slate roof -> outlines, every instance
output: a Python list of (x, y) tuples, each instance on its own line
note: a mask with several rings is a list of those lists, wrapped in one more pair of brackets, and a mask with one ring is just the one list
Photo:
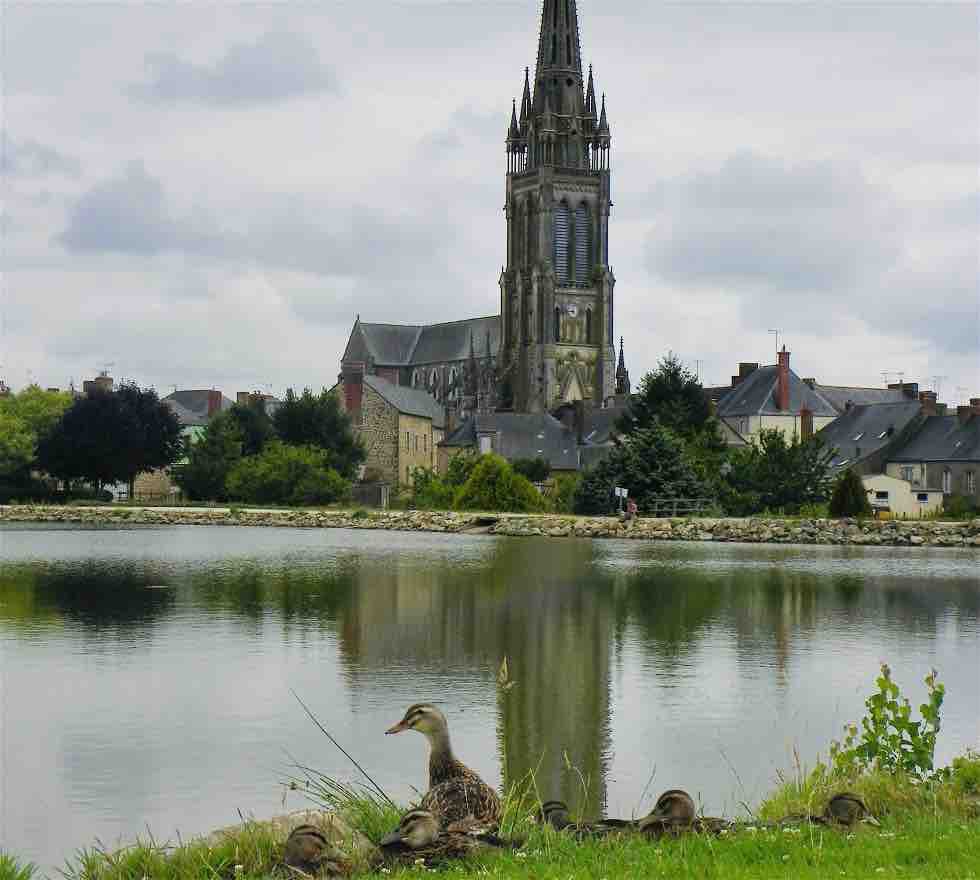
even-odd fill
[(628, 409), (627, 405), (615, 407), (585, 408), (585, 421), (583, 433), (583, 444), (596, 445), (604, 445), (612, 442), (612, 436), (617, 421)]
[(433, 426), (441, 429), (445, 427), (445, 409), (430, 395), (425, 391), (405, 386), (398, 386), (381, 377), (374, 375), (364, 375), (363, 381), (400, 412), (410, 415), (431, 418)]
[[(179, 390), (172, 393), (163, 398), (163, 402), (169, 406), (179, 418), (183, 426), (205, 426), (208, 422), (208, 402), (211, 391), (207, 389), (201, 390)], [(222, 394), (221, 405), (221, 411), (229, 409), (235, 404)]]
[[(785, 413), (776, 407), (776, 393), (779, 367), (775, 364), (757, 368), (719, 400), (717, 414), (723, 418), (756, 415), (778, 415)], [(835, 417), (838, 413), (830, 403), (803, 381), (790, 368), (789, 373), (790, 389), (789, 412), (797, 413), (804, 407), (810, 409), (815, 416)]]
[(491, 343), (491, 353), (496, 355), (500, 345), (500, 316), (490, 316), (432, 325), (400, 325), (357, 322), (351, 334), (343, 357), (343, 361), (365, 361), (369, 359), (382, 366), (406, 366), (464, 360), (469, 356), (471, 333), (477, 357), (486, 356), (486, 338), (489, 331)]
[(821, 385), (817, 384), (814, 390), (839, 413), (845, 413), (849, 402), (854, 405), (883, 404), (897, 404), (916, 400), (905, 395), (901, 390), (877, 388)]
[(956, 415), (930, 416), (909, 441), (887, 459), (891, 462), (980, 462), (980, 416), (975, 416), (963, 425)]
[(578, 466), (578, 450), (575, 433), (549, 414), (489, 413), (478, 413), (471, 416), (439, 445), (449, 447), (477, 447), (479, 435), (494, 434), (494, 451), (508, 460), (542, 458), (548, 460), (554, 470), (576, 470)]
[(838, 450), (831, 463), (831, 467), (840, 467), (844, 461), (849, 466), (874, 454), (893, 441), (919, 416), (921, 408), (918, 401), (907, 401), (898, 403), (885, 403), (854, 406), (817, 433), (829, 448)]

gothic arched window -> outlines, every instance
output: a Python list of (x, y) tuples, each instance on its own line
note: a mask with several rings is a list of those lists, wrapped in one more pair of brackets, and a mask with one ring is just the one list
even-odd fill
[(553, 261), (558, 283), (565, 284), (569, 283), (569, 208), (566, 202), (562, 202), (555, 206), (553, 237), (554, 244), (553, 253)]
[(555, 342), (561, 342), (561, 323), (560, 319), (561, 313), (560, 307), (556, 305), (554, 309), (554, 321), (553, 334)]
[(575, 281), (581, 284), (588, 283), (592, 268), (591, 253), (591, 226), (587, 204), (583, 203), (577, 207), (575, 217)]
[(591, 344), (593, 341), (592, 326), (593, 321), (592, 318), (592, 309), (590, 308), (586, 310), (585, 323), (585, 340), (587, 344)]

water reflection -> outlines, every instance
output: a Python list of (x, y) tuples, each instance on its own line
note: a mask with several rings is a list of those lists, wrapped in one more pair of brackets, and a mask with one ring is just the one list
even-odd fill
[[(271, 530), (180, 528), (109, 533), (0, 531), (0, 634), (7, 688), (2, 742), (7, 791), (37, 790), (37, 802), (0, 815), (1, 839), (45, 865), (59, 862), (69, 847), (151, 828), (162, 836), (233, 822), (235, 806), (266, 814), (278, 808), (276, 760), (287, 745), (332, 774), (350, 772), (295, 709), (288, 688), (302, 692), (378, 777), (401, 796), (421, 781), (422, 743), (386, 740), (382, 731), (416, 698), (441, 702), (447, 710), (460, 756), (506, 786), (534, 771), (542, 797), (562, 797), (588, 814), (636, 809), (652, 765), (658, 765), (657, 789), (683, 783), (719, 810), (767, 789), (791, 742), (811, 761), (843, 721), (856, 716), (879, 659), (891, 659), (903, 684), (914, 685), (933, 664), (941, 669), (949, 694), (940, 750), (948, 754), (977, 742), (980, 597), (973, 554), (805, 548), (672, 545)], [(516, 687), (498, 692), (495, 673), (505, 655)], [(724, 763), (735, 765), (748, 790), (738, 791)], [(43, 829), (59, 821), (62, 833), (56, 841)], [(57, 688), (57, 701), (36, 698)]]

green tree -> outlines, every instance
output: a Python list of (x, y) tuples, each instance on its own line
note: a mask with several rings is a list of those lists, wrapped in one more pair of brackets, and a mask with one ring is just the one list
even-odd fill
[(228, 474), (242, 457), (242, 441), (237, 422), (226, 412), (214, 415), (198, 439), (185, 438), (185, 462), (174, 469), (174, 480), (191, 500), (227, 500), (226, 481)]
[(820, 503), (827, 500), (830, 485), (829, 466), (833, 456), (832, 450), (828, 450), (820, 437), (816, 436), (802, 442), (794, 435), (790, 441), (779, 430), (762, 430), (756, 443), (734, 451), (730, 457), (730, 469), (723, 494), (723, 503), (728, 512), (735, 515), (749, 515), (764, 511), (797, 513), (802, 505)]
[(678, 498), (708, 498), (710, 489), (698, 475), (687, 454), (682, 439), (671, 430), (662, 426), (654, 419), (651, 427), (639, 429), (619, 441), (609, 455), (594, 468), (584, 474), (576, 491), (574, 503), (576, 512), (587, 514), (609, 514), (619, 508), (613, 491), (616, 486), (626, 488), (637, 504), (639, 513), (653, 512), (657, 501)]
[(350, 493), (350, 484), (330, 466), (330, 455), (324, 450), (311, 446), (293, 446), (272, 439), (260, 454), (242, 458), (228, 473), (226, 484), (229, 498), (257, 504), (325, 504), (346, 499)]
[(413, 498), (414, 506), (419, 509), (442, 510), (451, 509), (453, 502), (455, 491), (454, 487), (433, 470), (425, 468), (417, 468), (412, 472), (413, 486)]
[(867, 492), (861, 479), (854, 471), (848, 469), (843, 472), (834, 483), (829, 504), (829, 513), (835, 517), (864, 517), (872, 514)]
[(481, 456), (468, 452), (460, 452), (449, 459), (445, 480), (448, 485), (458, 488), (465, 484)]
[(546, 481), (549, 477), (551, 473), (551, 468), (550, 464), (546, 459), (539, 457), (537, 458), (517, 459), (511, 462), (511, 466), (516, 473), (520, 474), (533, 483), (540, 483)]
[(0, 478), (6, 480), (18, 480), (27, 477), (35, 457), (36, 436), (25, 421), (18, 416), (8, 412), (0, 411)]
[(275, 438), (275, 429), (272, 421), (267, 413), (265, 403), (256, 397), (252, 397), (246, 404), (236, 403), (227, 411), (236, 424), (242, 443), (242, 451), (245, 456), (257, 455), (262, 452), (266, 444)]
[(455, 506), (460, 509), (517, 512), (532, 512), (542, 509), (543, 501), (536, 489), (526, 478), (516, 473), (502, 457), (492, 454), (480, 456), (469, 477), (456, 493)]
[(713, 427), (710, 406), (700, 382), (695, 374), (685, 367), (672, 351), (659, 360), (657, 368), (644, 376), (636, 393), (631, 395), (627, 412), (618, 420), (617, 427), (622, 434), (653, 427), (654, 420), (688, 440), (705, 429), (717, 434)]
[(74, 401), (55, 425), (38, 443), (37, 464), (47, 472), (68, 482), (79, 479), (91, 482), (99, 488), (108, 483), (126, 481), (131, 485), (138, 473), (169, 465), (177, 458), (181, 450), (179, 421), (169, 408), (159, 400), (154, 391), (140, 389), (133, 385), (124, 385), (118, 391), (89, 394)]
[(355, 477), (358, 465), (364, 461), (365, 453), (363, 446), (353, 433), (349, 417), (341, 408), (337, 396), (324, 389), (316, 396), (307, 387), (298, 397), (292, 389), (288, 389), (284, 399), (273, 414), (273, 426), (280, 440), (286, 444), (315, 446), (330, 452), (333, 468), (348, 479)]
[(122, 454), (121, 467), (129, 487), (129, 497), (133, 498), (135, 478), (138, 474), (166, 467), (174, 463), (182, 452), (181, 427), (179, 419), (167, 405), (161, 402), (155, 389), (140, 389), (136, 384), (124, 383), (115, 393), (120, 403), (122, 413), (127, 423)]

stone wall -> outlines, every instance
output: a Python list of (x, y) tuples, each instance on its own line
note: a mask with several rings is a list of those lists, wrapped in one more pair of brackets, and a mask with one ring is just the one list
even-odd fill
[(559, 538), (612, 538), (659, 541), (678, 541), (927, 547), (980, 549), (980, 518), (965, 522), (927, 521), (876, 521), (800, 519), (640, 519), (628, 524), (611, 517), (578, 517), (554, 515), (520, 515), (414, 511), (369, 511), (297, 509), (280, 511), (216, 508), (63, 507), (29, 506), (0, 506), (0, 522), (67, 522), (84, 524), (215, 525), (362, 529), (494, 534), (506, 536), (539, 536)]
[(365, 467), (378, 471), (382, 480), (397, 486), (399, 475), (399, 415), (396, 409), (368, 385), (364, 383), (361, 407), (361, 421), (356, 427), (356, 432), (364, 444), (366, 452)]

